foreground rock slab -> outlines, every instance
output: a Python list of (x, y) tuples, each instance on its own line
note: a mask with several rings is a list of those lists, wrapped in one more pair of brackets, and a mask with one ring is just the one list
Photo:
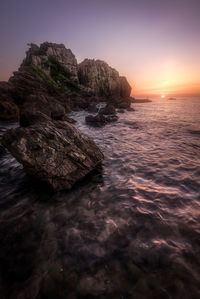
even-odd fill
[(22, 127), (9, 130), (3, 137), (2, 142), (3, 144), (19, 162), (23, 165), (26, 172), (46, 182), (55, 190), (70, 189), (75, 183), (83, 178), (99, 164), (101, 163), (104, 157), (101, 151), (94, 142), (87, 136), (82, 133), (72, 125), (70, 123), (58, 121), (49, 121), (45, 123), (43, 122), (27, 127)]

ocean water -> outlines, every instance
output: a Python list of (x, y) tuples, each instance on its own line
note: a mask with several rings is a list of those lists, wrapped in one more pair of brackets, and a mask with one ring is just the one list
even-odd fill
[[(192, 299), (200, 298), (200, 97), (173, 101), (155, 100), (151, 103), (134, 104), (135, 112), (118, 113), (119, 121), (100, 128), (88, 127), (84, 121), (86, 112), (75, 112), (71, 114), (77, 121), (77, 126), (94, 139), (105, 154), (105, 158), (102, 168), (93, 173), (70, 191), (52, 193), (41, 184), (26, 175), (21, 165), (8, 153), (0, 158), (0, 286), (1, 298), (31, 299), (90, 298), (132, 298), (136, 299), (157, 298), (169, 298)], [(7, 129), (15, 124), (7, 126), (1, 124), (1, 134)]]

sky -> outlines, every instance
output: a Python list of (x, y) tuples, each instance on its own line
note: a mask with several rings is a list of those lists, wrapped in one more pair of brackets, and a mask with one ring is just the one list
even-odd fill
[(106, 61), (109, 65), (118, 70), (120, 74), (126, 76), (133, 89), (132, 95), (147, 95), (156, 94), (161, 96), (176, 94), (200, 94), (200, 0), (72, 0), (1, 0), (0, 5), (0, 80), (8, 80), (13, 71), (17, 70), (24, 57), (29, 43), (39, 44), (45, 41), (63, 43), (73, 51), (79, 63), (85, 58), (100, 59)]

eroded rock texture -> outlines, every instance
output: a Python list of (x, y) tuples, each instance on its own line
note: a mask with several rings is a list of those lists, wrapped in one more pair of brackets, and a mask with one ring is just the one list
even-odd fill
[(120, 77), (118, 72), (113, 68), (112, 68), (106, 63), (104, 61), (98, 60), (85, 59), (83, 62), (78, 65), (78, 75), (80, 84), (81, 84), (88, 88), (88, 91), (90, 91), (97, 95), (104, 97), (115, 97), (120, 98), (129, 97), (131, 92), (131, 87), (125, 77)]
[(32, 175), (46, 182), (55, 190), (69, 189), (78, 181), (84, 177), (98, 165), (102, 162), (103, 158), (102, 152), (92, 140), (81, 132), (68, 122), (54, 121), (45, 121), (46, 116), (42, 117), (40, 114), (40, 118), (32, 119), (33, 126), (25, 127), (21, 127), (9, 130), (3, 137), (2, 143), (20, 163), (23, 164), (24, 168), (28, 174)]

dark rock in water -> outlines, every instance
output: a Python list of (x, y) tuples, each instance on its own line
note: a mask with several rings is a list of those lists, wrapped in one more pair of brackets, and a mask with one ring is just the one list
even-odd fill
[(106, 106), (100, 109), (99, 114), (110, 115), (115, 115), (116, 113), (115, 107), (113, 105), (109, 104), (106, 105)]
[(119, 99), (116, 99), (114, 104), (116, 108), (122, 109), (126, 109), (130, 107), (131, 103), (131, 102), (130, 98), (125, 98), (122, 100), (121, 98), (117, 98)]
[(135, 109), (131, 107), (129, 107), (128, 106), (127, 111), (135, 111)]
[(86, 116), (85, 120), (87, 124), (89, 124), (95, 126), (102, 126), (108, 123), (117, 121), (118, 119), (119, 118), (115, 115), (111, 115), (105, 116), (104, 114), (100, 113), (96, 115), (95, 116), (91, 115)]
[(123, 109), (118, 109), (117, 112), (120, 113), (125, 113), (125, 110)]
[(77, 121), (72, 118), (65, 115), (64, 117), (64, 121), (66, 121), (72, 124), (75, 124)]
[(97, 113), (99, 109), (98, 108), (96, 104), (95, 103), (91, 103), (88, 107), (88, 109), (87, 107), (88, 112), (95, 113)]
[(107, 116), (106, 117), (106, 121), (107, 123), (112, 122), (116, 122), (118, 120), (118, 116), (116, 115), (109, 115)]
[(50, 119), (47, 115), (42, 113), (43, 112), (35, 111), (37, 112), (25, 111), (20, 111), (20, 126), (23, 127), (28, 127), (35, 124), (49, 121)]
[(24, 168), (28, 174), (32, 175), (46, 182), (55, 190), (69, 189), (78, 181), (84, 177), (98, 165), (103, 161), (103, 154), (94, 142), (87, 136), (82, 133), (72, 125), (66, 122), (56, 121), (47, 121), (45, 122), (40, 122), (35, 125), (29, 127), (12, 129), (5, 133), (2, 140), (3, 144), (20, 163), (23, 164)]
[(85, 117), (85, 119), (86, 123), (92, 125), (97, 126), (101, 126), (105, 124), (106, 122), (106, 117), (102, 114), (98, 114), (94, 116), (93, 115), (89, 115)]

